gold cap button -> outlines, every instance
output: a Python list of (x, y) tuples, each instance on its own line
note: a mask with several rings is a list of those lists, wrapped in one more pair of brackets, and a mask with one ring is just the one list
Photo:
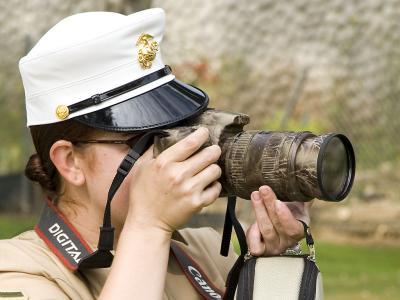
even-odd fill
[(58, 118), (62, 120), (66, 119), (69, 115), (69, 108), (67, 106), (63, 105), (58, 105), (60, 106), (57, 106), (56, 110), (56, 114)]

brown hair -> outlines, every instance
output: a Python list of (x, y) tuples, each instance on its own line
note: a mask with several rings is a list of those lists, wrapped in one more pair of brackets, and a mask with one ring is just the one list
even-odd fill
[(55, 142), (59, 140), (69, 140), (67, 141), (90, 139), (96, 131), (95, 129), (71, 119), (59, 123), (31, 126), (30, 130), (33, 142), (37, 153), (30, 156), (25, 169), (25, 175), (31, 180), (39, 183), (46, 194), (50, 196), (57, 195), (60, 191), (60, 180), (58, 172), (51, 160), (49, 155), (50, 149)]

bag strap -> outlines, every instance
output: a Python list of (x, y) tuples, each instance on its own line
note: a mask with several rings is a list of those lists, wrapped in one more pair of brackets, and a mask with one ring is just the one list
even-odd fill
[[(231, 239), (232, 225), (236, 233), (240, 248), (240, 255), (231, 269), (226, 280), (226, 291), (224, 296), (224, 300), (233, 300), (234, 298), (239, 279), (240, 273), (245, 261), (245, 257), (248, 251), (248, 248), (244, 231), (237, 218), (235, 212), (236, 196), (229, 196), (228, 198), (227, 209), (225, 217), (223, 236), (221, 246), (221, 255), (228, 256), (230, 237)], [(303, 225), (307, 245), (309, 249), (309, 256), (306, 258), (314, 262), (316, 258), (313, 238), (308, 225), (301, 220), (297, 220)]]
[(204, 271), (200, 267), (177, 243), (172, 241), (171, 244), (171, 248), (172, 252), (178, 263), (180, 267), (189, 281), (197, 291), (204, 299), (209, 300), (222, 299), (223, 292), (218, 289), (210, 280)]
[(314, 240), (311, 233), (309, 226), (304, 222), (301, 220), (297, 219), (298, 221), (302, 223), (306, 240), (307, 245), (309, 250), (309, 254), (307, 258), (308, 259), (314, 262), (316, 262), (316, 253), (314, 244)]

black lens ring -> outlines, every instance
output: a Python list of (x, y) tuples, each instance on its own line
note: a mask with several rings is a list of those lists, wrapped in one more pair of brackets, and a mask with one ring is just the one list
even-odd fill
[[(341, 201), (347, 196), (350, 191), (354, 181), (356, 164), (354, 151), (351, 143), (349, 139), (345, 135), (341, 134), (336, 134), (334, 133), (329, 135), (325, 139), (320, 148), (317, 160), (317, 177), (318, 185), (324, 200), (333, 201)], [(331, 140), (336, 137), (343, 143), (346, 152), (348, 168), (347, 176), (346, 181), (343, 187), (339, 193), (335, 194), (330, 193), (325, 190), (322, 181), (322, 164), (325, 151), (327, 146)]]

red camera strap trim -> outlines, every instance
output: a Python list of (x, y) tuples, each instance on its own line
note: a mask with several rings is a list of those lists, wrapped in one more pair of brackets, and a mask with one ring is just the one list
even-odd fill
[(222, 299), (224, 293), (212, 283), (208, 277), (205, 273), (195, 261), (176, 243), (172, 241), (171, 244), (171, 248), (172, 252), (176, 259), (180, 267), (187, 278), (200, 295), (205, 299), (209, 300)]
[[(67, 268), (73, 271), (78, 270), (80, 263), (92, 255), (94, 252), (77, 230), (57, 208), (49, 199), (46, 199), (46, 203), (41, 214), (39, 221), (34, 229), (38, 235)], [(183, 272), (199, 294), (205, 299), (209, 300), (222, 299), (223, 292), (213, 284), (205, 273), (195, 261), (175, 242), (171, 240), (171, 250)]]
[(43, 209), (38, 223), (34, 229), (38, 235), (63, 263), (67, 268), (74, 271), (78, 269), (79, 264), (82, 260), (90, 255), (93, 251), (91, 248), (74, 227), (50, 200), (46, 199), (46, 204)]

